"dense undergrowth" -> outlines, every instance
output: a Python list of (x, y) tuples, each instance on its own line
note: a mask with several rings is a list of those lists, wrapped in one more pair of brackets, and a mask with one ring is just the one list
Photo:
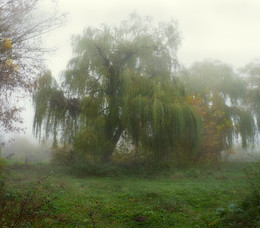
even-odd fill
[(259, 227), (260, 189), (260, 164), (236, 163), (223, 164), (219, 167), (195, 167), (184, 170), (173, 168), (162, 168), (156, 172), (152, 172), (153, 168), (137, 167), (128, 167), (92, 165), (81, 165), (77, 167), (54, 166), (47, 164), (38, 164), (8, 163), (5, 171), (1, 176), (0, 195), (1, 199), (0, 218), (0, 227), (135, 227), (140, 225), (144, 227), (249, 227)]
[(0, 227), (14, 227), (12, 228), (21, 227), (39, 227), (43, 225), (50, 227), (60, 222), (60, 218), (58, 214), (56, 214), (57, 209), (55, 206), (55, 201), (57, 197), (53, 189), (50, 184), (47, 180), (48, 176), (43, 177), (32, 181), (27, 180), (25, 181), (20, 181), (12, 175), (10, 177), (9, 171), (6, 171), (1, 174), (0, 179)]
[(219, 216), (220, 214), (221, 220), (220, 224), (230, 227), (249, 227), (247, 228), (254, 227), (260, 227), (260, 174), (258, 170), (252, 169), (245, 169), (245, 173), (247, 177), (248, 187), (248, 192), (238, 203), (230, 204), (226, 209), (220, 208), (218, 211)]

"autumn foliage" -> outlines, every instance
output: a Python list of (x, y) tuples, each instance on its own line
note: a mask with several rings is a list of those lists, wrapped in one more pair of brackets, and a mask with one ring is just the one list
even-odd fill
[(44, 17), (40, 17), (35, 11), (40, 9), (37, 8), (38, 0), (1, 0), (0, 3), (0, 131), (3, 135), (4, 132), (12, 132), (21, 130), (18, 124), (22, 122), (20, 115), (23, 108), (18, 105), (32, 89), (32, 82), (43, 66), (43, 55), (49, 49), (43, 48), (41, 41), (42, 35), (47, 33), (59, 25), (63, 18), (55, 14), (51, 15), (49, 14)]
[(15, 122), (22, 122), (22, 120), (19, 116), (19, 114), (22, 110), (22, 108), (19, 108), (14, 105), (10, 104), (10, 93), (16, 88), (21, 86), (22, 87), (28, 88), (27, 83), (18, 76), (17, 75), (19, 68), (12, 60), (12, 44), (10, 40), (6, 38), (0, 40), (0, 87), (1, 91), (0, 96), (0, 127), (6, 131), (20, 130), (12, 124)]
[(194, 159), (201, 162), (218, 162), (220, 159), (220, 152), (225, 149), (225, 137), (227, 131), (232, 131), (233, 127), (232, 123), (230, 119), (226, 118), (225, 112), (221, 111), (212, 105), (207, 104), (203, 102), (202, 98), (200, 96), (190, 95), (188, 99), (189, 104), (196, 107), (203, 121), (203, 127), (201, 137), (201, 145)]

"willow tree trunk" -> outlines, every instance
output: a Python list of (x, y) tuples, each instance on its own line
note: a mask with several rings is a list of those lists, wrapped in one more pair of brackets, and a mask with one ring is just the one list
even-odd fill
[(109, 163), (111, 160), (113, 154), (115, 150), (116, 145), (115, 144), (113, 148), (110, 148), (104, 151), (102, 158), (102, 163)]
[(115, 150), (117, 144), (121, 136), (121, 135), (125, 129), (122, 125), (120, 121), (119, 120), (118, 125), (115, 131), (113, 131), (110, 129), (108, 129), (107, 134), (107, 138), (111, 144), (104, 150), (102, 158), (102, 162), (105, 163), (109, 163), (111, 160), (113, 154)]

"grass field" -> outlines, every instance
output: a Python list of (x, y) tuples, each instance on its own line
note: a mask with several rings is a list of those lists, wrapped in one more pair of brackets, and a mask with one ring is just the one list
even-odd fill
[[(135, 172), (131, 175), (127, 175), (121, 172), (112, 171), (108, 168), (102, 173), (75, 171), (74, 169), (62, 167), (56, 167), (46, 164), (8, 164), (9, 176), (7, 181), (10, 186), (24, 186), (24, 190), (31, 183), (37, 186), (38, 191), (42, 190), (42, 194), (46, 194), (44, 191), (45, 188), (49, 190), (48, 197), (51, 205), (48, 213), (52, 213), (55, 217), (46, 218), (32, 227), (228, 227), (226, 226), (221, 226), (221, 213), (231, 211), (249, 191), (248, 178), (245, 171), (253, 169), (260, 172), (260, 164), (256, 163), (227, 163), (221, 165), (219, 169), (207, 168), (194, 168), (186, 170), (181, 170), (175, 169), (158, 172), (153, 175), (148, 174), (143, 171), (139, 171)], [(48, 177), (41, 181), (41, 178), (48, 176)]]

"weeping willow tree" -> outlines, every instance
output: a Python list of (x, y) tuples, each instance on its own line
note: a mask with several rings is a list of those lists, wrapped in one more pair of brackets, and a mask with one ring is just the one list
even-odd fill
[(62, 130), (62, 142), (65, 143), (66, 142), (71, 143), (79, 127), (80, 104), (77, 98), (65, 95), (66, 93), (62, 90), (61, 90), (56, 81), (52, 76), (50, 71), (45, 71), (35, 82), (35, 91), (33, 95), (33, 101), (35, 110), (35, 114), (33, 123), (33, 127), (36, 137), (41, 138), (41, 133), (44, 129), (46, 138), (48, 138), (51, 133), (53, 137), (53, 145), (57, 147), (58, 141), (58, 133)]
[(188, 93), (192, 95), (193, 99), (198, 99), (201, 101), (196, 105), (199, 105), (201, 110), (201, 114), (203, 118), (204, 126), (204, 132), (202, 135), (202, 146), (198, 154), (205, 154), (212, 145), (214, 150), (211, 155), (217, 160), (221, 151), (229, 149), (233, 145), (236, 138), (241, 138), (242, 146), (245, 147), (249, 144), (254, 142), (255, 132), (256, 128), (255, 127), (254, 118), (248, 106), (248, 90), (246, 81), (237, 74), (236, 75), (231, 67), (218, 61), (205, 61), (196, 63), (189, 69), (181, 73), (181, 77), (188, 91)]
[[(136, 147), (143, 149), (157, 161), (163, 159), (166, 155), (175, 153), (177, 158), (184, 154), (191, 157), (199, 143), (200, 133), (200, 118), (196, 111), (188, 103), (183, 86), (178, 79), (173, 76), (178, 65), (176, 55), (180, 40), (175, 22), (161, 23), (155, 26), (150, 18), (143, 19), (134, 13), (128, 20), (124, 21), (118, 26), (111, 26), (103, 25), (99, 28), (87, 28), (81, 36), (75, 36), (72, 41), (74, 54), (62, 76), (62, 90), (51, 79), (50, 74), (44, 75), (38, 80), (34, 97), (35, 110), (34, 127), (38, 134), (44, 125), (47, 134), (51, 132), (56, 138), (59, 131), (62, 139), (72, 139), (75, 150), (83, 154), (91, 154), (106, 162), (110, 161), (111, 157), (120, 138), (123, 133), (129, 136)], [(77, 105), (70, 105), (72, 100)]]
[(260, 129), (260, 63), (259, 59), (252, 62), (247, 65), (242, 69), (241, 68), (241, 73), (245, 75), (247, 77), (248, 85), (248, 94), (247, 99), (248, 97), (247, 103), (250, 108), (251, 112), (252, 110), (252, 115), (255, 117), (258, 129), (259, 131)]

